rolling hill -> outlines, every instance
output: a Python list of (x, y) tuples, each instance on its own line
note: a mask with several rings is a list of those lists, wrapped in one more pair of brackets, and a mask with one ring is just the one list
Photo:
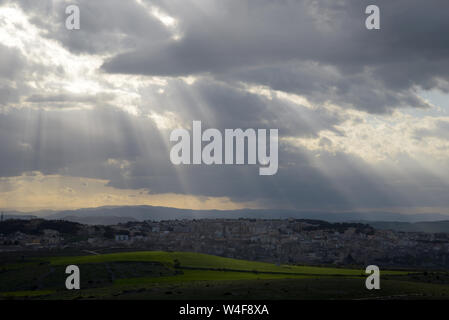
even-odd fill
[(109, 206), (105, 207), (89, 208), (74, 210), (61, 211), (45, 216), (49, 219), (80, 219), (88, 217), (104, 218), (109, 217), (119, 217), (124, 219), (135, 220), (151, 220), (192, 219), (215, 218), (227, 218), (231, 219), (242, 218), (273, 219), (295, 218), (296, 219), (311, 219), (322, 220), (331, 222), (366, 221), (409, 222), (413, 222), (445, 220), (449, 220), (449, 215), (431, 213), (425, 214), (404, 214), (379, 212), (361, 213), (355, 212), (343, 213), (320, 212), (289, 210), (265, 209), (218, 210), (195, 210), (153, 206), (126, 206), (112, 207)]

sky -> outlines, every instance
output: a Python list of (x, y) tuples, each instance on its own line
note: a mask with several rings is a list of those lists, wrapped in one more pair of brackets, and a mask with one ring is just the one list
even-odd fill
[[(234, 0), (222, 1), (200, 0), (95, 0), (62, 1), (0, 0), (0, 209), (21, 211), (70, 209), (115, 205), (152, 205), (199, 209), (265, 208), (328, 211), (367, 211), (417, 213), (449, 213), (449, 25), (447, 0), (376, 0), (372, 1), (332, 0)], [(258, 176), (258, 166), (242, 165), (218, 166), (175, 166), (170, 161), (170, 132), (177, 128), (189, 128), (194, 120), (201, 120), (204, 128), (279, 129), (279, 170), (274, 176)], [(365, 7), (375, 3), (381, 11), (381, 30), (366, 30)], [(67, 30), (65, 8), (71, 4), (80, 6), (80, 30)]]

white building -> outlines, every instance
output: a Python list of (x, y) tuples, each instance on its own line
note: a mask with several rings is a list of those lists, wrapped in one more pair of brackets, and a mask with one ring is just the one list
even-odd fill
[(129, 240), (129, 236), (125, 234), (121, 234), (119, 235), (115, 235), (115, 240), (118, 241), (127, 241)]

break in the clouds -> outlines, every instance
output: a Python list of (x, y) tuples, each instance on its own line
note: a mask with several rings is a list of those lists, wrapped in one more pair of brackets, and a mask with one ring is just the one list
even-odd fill
[[(447, 1), (383, 0), (375, 1), (381, 9), (381, 30), (368, 31), (365, 27), (365, 7), (372, 2), (347, 0), (259, 1), (145, 1), (0, 1), (0, 208), (64, 208), (63, 199), (73, 207), (108, 205), (153, 204), (182, 207), (226, 208), (253, 207), (331, 210), (392, 210), (405, 207), (408, 211), (447, 210), (449, 185), (449, 55)], [(191, 126), (193, 120), (201, 120), (204, 128), (279, 128), (279, 170), (275, 176), (261, 177), (253, 166), (173, 166), (169, 159), (169, 133), (174, 128)], [(65, 28), (65, 6), (74, 3), (81, 9), (81, 30), (70, 31)]]

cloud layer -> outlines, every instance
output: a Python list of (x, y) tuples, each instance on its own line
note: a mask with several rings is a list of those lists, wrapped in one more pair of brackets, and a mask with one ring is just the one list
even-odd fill
[[(104, 181), (104, 193), (134, 190), (150, 195), (180, 195), (197, 199), (229, 199), (230, 203), (262, 207), (331, 210), (380, 209), (429, 207), (449, 208), (449, 129), (448, 105), (437, 105), (423, 98), (423, 92), (440, 92), (443, 96), (449, 92), (449, 42), (446, 36), (449, 26), (445, 13), (449, 8), (447, 1), (376, 1), (381, 10), (381, 31), (367, 31), (364, 25), (367, 1), (331, 0), (278, 1), (258, 0), (216, 2), (202, 1), (77, 1), (81, 11), (81, 31), (66, 31), (64, 9), (69, 1), (0, 1), (0, 178), (0, 196), (27, 182), (26, 174), (60, 177), (62, 185), (74, 178)], [(260, 177), (253, 166), (173, 166), (169, 160), (169, 133), (174, 127), (190, 127), (193, 120), (201, 120), (204, 128), (278, 128), (280, 133), (279, 172), (273, 177)], [(135, 203), (148, 203), (143, 196), (138, 196)]]

